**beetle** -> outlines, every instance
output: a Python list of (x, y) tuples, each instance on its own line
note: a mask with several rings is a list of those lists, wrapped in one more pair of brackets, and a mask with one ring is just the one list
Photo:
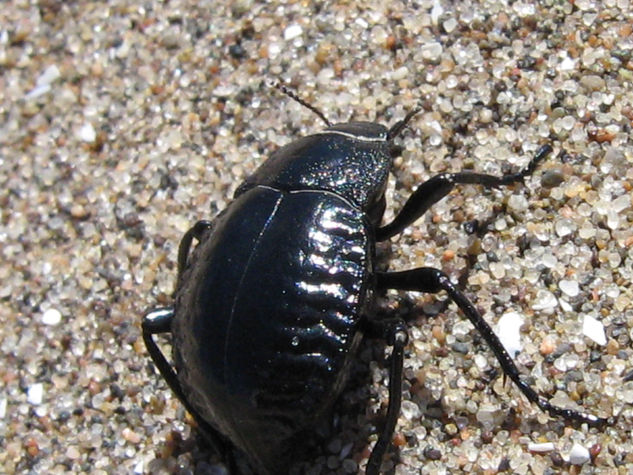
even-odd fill
[[(323, 131), (298, 139), (277, 150), (237, 188), (232, 202), (213, 221), (199, 220), (183, 237), (178, 250), (178, 274), (173, 306), (149, 311), (142, 320), (143, 339), (157, 368), (210, 442), (223, 452), (233, 445), (245, 454), (253, 470), (260, 474), (285, 473), (294, 455), (293, 447), (328, 411), (347, 383), (350, 364), (363, 336), (382, 338), (392, 349), (389, 376), (389, 397), (385, 421), (365, 468), (367, 475), (377, 474), (390, 443), (400, 408), (404, 353), (408, 338), (406, 322), (399, 318), (378, 318), (374, 312), (377, 294), (389, 288), (434, 293), (444, 291), (482, 335), (504, 371), (530, 402), (552, 415), (598, 427), (607, 422), (604, 418), (554, 406), (521, 379), (517, 367), (497, 336), (462, 291), (441, 270), (428, 267), (392, 272), (376, 271), (376, 242), (388, 240), (409, 226), (458, 185), (473, 184), (491, 188), (523, 182), (552, 151), (550, 144), (542, 145), (524, 169), (500, 176), (465, 171), (435, 175), (416, 189), (392, 221), (381, 225), (386, 205), (385, 191), (394, 156), (400, 151), (394, 142), (419, 110), (413, 110), (390, 128), (369, 121), (332, 124), (322, 113), (280, 84), (277, 88), (318, 115), (327, 126)], [(173, 367), (167, 360), (153, 338), (158, 333), (172, 333)]]

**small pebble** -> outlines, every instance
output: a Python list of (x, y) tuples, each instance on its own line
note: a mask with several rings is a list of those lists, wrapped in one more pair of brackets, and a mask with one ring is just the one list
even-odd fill
[(593, 461), (595, 461), (596, 457), (600, 454), (602, 450), (602, 446), (600, 443), (596, 443), (591, 446), (589, 450), (592, 462)]
[(38, 77), (36, 81), (36, 86), (24, 97), (27, 99), (33, 99), (38, 97), (50, 91), (51, 89), (51, 84), (57, 80), (61, 75), (58, 67), (54, 64), (46, 68), (42, 74)]
[(131, 429), (127, 427), (123, 429), (122, 434), (123, 438), (127, 441), (133, 444), (138, 444), (141, 440), (141, 439), (140, 435)]
[(35, 405), (39, 405), (42, 403), (43, 399), (44, 392), (44, 388), (42, 383), (35, 383), (28, 388), (27, 395), (27, 401), (31, 404)]
[(353, 448), (354, 444), (352, 443), (348, 443), (342, 447), (340, 453), (339, 452), (339, 457), (341, 460), (346, 458), (351, 452)]
[(508, 200), (508, 205), (509, 209), (515, 212), (519, 213), (523, 212), (528, 209), (529, 203), (527, 199), (524, 195), (514, 194)]
[(70, 212), (71, 216), (76, 219), (84, 219), (88, 217), (89, 215), (88, 211), (86, 209), (83, 205), (79, 204), (75, 204), (71, 207)]
[(402, 401), (401, 410), (401, 415), (406, 419), (411, 420), (418, 419), (421, 415), (420, 409), (418, 405), (414, 402), (410, 401)]
[(423, 453), (426, 458), (430, 460), (440, 460), (442, 456), (442, 454), (440, 450), (431, 446), (426, 446), (423, 452)]
[(555, 448), (554, 444), (552, 442), (538, 443), (530, 442), (528, 445), (528, 450), (531, 452), (540, 453), (544, 453), (553, 451)]
[(54, 63), (45, 69), (45, 71), (37, 78), (37, 85), (51, 84), (58, 79), (61, 75), (59, 68)]
[(569, 455), (569, 460), (571, 464), (576, 465), (581, 465), (589, 461), (591, 457), (588, 449), (576, 443), (575, 443), (572, 448)]
[(561, 280), (559, 283), (559, 287), (563, 293), (571, 297), (576, 297), (579, 293), (579, 285), (577, 281), (571, 280)]
[(482, 108), (479, 117), (480, 122), (484, 124), (490, 123), (491, 122), (493, 118), (493, 114), (491, 110), (487, 108)]
[(558, 305), (558, 301), (553, 293), (546, 290), (538, 290), (537, 296), (535, 300), (532, 304), (532, 309), (537, 310), (547, 311), (551, 311)]
[(406, 445), (406, 440), (405, 436), (401, 433), (396, 433), (393, 438), (392, 442), (395, 447), (402, 447)]
[(81, 141), (89, 143), (93, 143), (96, 139), (96, 132), (93, 126), (89, 123), (85, 123), (78, 131), (78, 137)]
[(605, 81), (602, 77), (595, 75), (585, 75), (580, 79), (580, 83), (582, 86), (590, 91), (602, 91), (605, 87)]
[(45, 84), (43, 85), (39, 85), (34, 88), (28, 93), (24, 96), (26, 100), (31, 100), (39, 97), (45, 94), (51, 90), (51, 88), (50, 84)]
[(603, 324), (599, 321), (593, 317), (589, 315), (585, 315), (583, 321), (583, 334), (592, 340), (596, 343), (602, 346), (606, 345), (607, 341), (605, 332)]
[(495, 427), (501, 420), (503, 416), (498, 407), (494, 405), (486, 404), (481, 404), (476, 414), (477, 421), (482, 424), (487, 428), (491, 429)]
[(444, 331), (442, 326), (438, 325), (434, 325), (432, 328), (432, 334), (433, 338), (435, 338), (439, 344), (444, 344), (446, 340), (446, 334)]
[(524, 322), (524, 318), (516, 312), (508, 312), (501, 317), (496, 327), (496, 333), (507, 352), (514, 358), (522, 349), (520, 334), (520, 329)]
[(565, 178), (563, 173), (558, 170), (547, 170), (542, 173), (541, 179), (541, 185), (546, 188), (552, 188), (557, 186), (564, 182)]
[(340, 453), (341, 447), (341, 439), (337, 438), (333, 438), (327, 445), (327, 448), (330, 453)]
[(342, 467), (346, 474), (347, 473), (357, 473), (358, 471), (358, 467), (356, 462), (352, 459), (344, 459), (342, 463)]
[(394, 71), (392, 78), (394, 81), (398, 81), (404, 79), (410, 75), (409, 67), (403, 66)]
[(545, 337), (541, 343), (540, 347), (539, 348), (540, 353), (545, 356), (550, 354), (553, 353), (556, 348), (556, 345), (554, 339), (550, 337)]
[(298, 37), (302, 35), (303, 31), (301, 25), (297, 24), (293, 24), (289, 26), (284, 30), (284, 40), (289, 41)]
[(574, 69), (576, 64), (576, 61), (571, 58), (570, 57), (566, 56), (561, 63), (559, 67), (561, 71), (570, 71)]
[(54, 308), (48, 308), (42, 315), (42, 323), (53, 326), (60, 323), (62, 319), (62, 315), (60, 311)]
[(77, 447), (75, 446), (71, 446), (67, 447), (65, 455), (70, 459), (73, 460), (77, 459), (80, 457), (80, 453)]
[(428, 60), (437, 60), (441, 56), (443, 49), (441, 43), (435, 42), (429, 42), (422, 45), (421, 50), (422, 57)]
[(454, 31), (458, 24), (457, 20), (453, 18), (448, 18), (442, 25), (446, 33), (450, 33)]
[(32, 438), (30, 438), (26, 441), (25, 445), (27, 450), (27, 452), (31, 457), (36, 457), (39, 453), (39, 446), (36, 440)]
[(505, 265), (503, 263), (499, 262), (491, 262), (489, 265), (490, 271), (493, 277), (497, 280), (499, 280), (505, 277), (506, 273)]

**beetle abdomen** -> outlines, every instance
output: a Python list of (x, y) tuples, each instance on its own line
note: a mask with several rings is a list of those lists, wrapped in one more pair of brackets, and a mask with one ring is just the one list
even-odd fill
[[(339, 197), (307, 192), (292, 192), (284, 199), (274, 222), (264, 239), (277, 243), (291, 253), (286, 262), (276, 262), (267, 274), (276, 279), (276, 288), (270, 315), (275, 317), (263, 323), (274, 332), (274, 344), (269, 347), (272, 359), (265, 369), (271, 375), (260, 379), (262, 386), (255, 396), (259, 411), (281, 409), (290, 414), (293, 409), (308, 415), (324, 406), (324, 399), (337, 394), (345, 358), (356, 342), (358, 321), (366, 290), (360, 287), (365, 282), (369, 257), (366, 236), (354, 208), (340, 205), (344, 202)], [(310, 214), (310, 224), (297, 235), (289, 227), (302, 209)], [(240, 303), (235, 314), (248, 315), (255, 311), (250, 301), (237, 299)], [(262, 244), (262, 261), (268, 261), (266, 247)], [(242, 292), (249, 292), (251, 285), (243, 285)], [(279, 397), (279, 407), (274, 403)], [(254, 273), (249, 276), (258, 279)], [(241, 346), (237, 339), (233, 342)], [(284, 235), (288, 241), (283, 243)]]
[(239, 196), (218, 220), (212, 235), (195, 250), (178, 293), (174, 326), (175, 358), (181, 383), (192, 396), (191, 404), (253, 459), (254, 465), (273, 471), (274, 464), (285, 463), (281, 451), (287, 448), (287, 441), (324, 413), (340, 391), (348, 372), (347, 367), (361, 336), (357, 327), (368, 301), (366, 288), (373, 255), (367, 225), (361, 212), (340, 196), (322, 191), (281, 192), (267, 187), (256, 187)]

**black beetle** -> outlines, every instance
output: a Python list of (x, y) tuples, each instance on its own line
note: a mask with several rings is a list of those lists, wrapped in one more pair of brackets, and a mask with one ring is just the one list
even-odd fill
[[(378, 319), (373, 312), (375, 294), (388, 288), (436, 293), (444, 290), (479, 331), (510, 378), (531, 402), (553, 415), (593, 425), (605, 424), (605, 419), (554, 406), (521, 380), (514, 362), (476, 308), (442, 271), (430, 267), (397, 272), (375, 272), (375, 242), (387, 240), (411, 224), (460, 183), (496, 187), (522, 182), (553, 149), (547, 144), (541, 147), (524, 170), (499, 177), (471, 172), (438, 174), (419, 186), (392, 222), (380, 226), (385, 207), (385, 189), (393, 158), (400, 150), (393, 142), (418, 110), (413, 111), (389, 129), (376, 123), (356, 122), (333, 125), (320, 112), (281, 86), (276, 87), (316, 113), (328, 125), (324, 131), (299, 139), (279, 149), (239, 186), (230, 205), (212, 221), (199, 221), (183, 236), (178, 253), (178, 273), (174, 307), (153, 310), (142, 319), (143, 339), (158, 369), (213, 445), (224, 450), (232, 444), (244, 452), (256, 473), (287, 473), (298, 438), (324, 416), (345, 385), (350, 364), (363, 334), (383, 338), (392, 348), (387, 417), (366, 467), (366, 474), (377, 474), (391, 439), (399, 412), (404, 350), (408, 338), (405, 322), (396, 318)], [(154, 333), (172, 332), (174, 370), (153, 340)], [(189, 254), (194, 238), (199, 242)]]

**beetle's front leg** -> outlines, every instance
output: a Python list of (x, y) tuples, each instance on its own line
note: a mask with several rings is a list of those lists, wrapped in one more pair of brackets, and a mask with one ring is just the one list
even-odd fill
[(513, 381), (529, 401), (536, 404), (542, 410), (554, 416), (559, 416), (569, 420), (594, 426), (601, 426), (607, 424), (610, 420), (553, 405), (545, 398), (537, 394), (535, 390), (522, 380), (517, 367), (497, 336), (475, 307), (462, 292), (453, 285), (448, 276), (438, 269), (424, 267), (400, 272), (392, 272), (376, 273), (377, 285), (379, 289), (390, 289), (409, 290), (434, 293), (444, 290), (471, 322), (491, 348), (506, 375)]
[(439, 201), (449, 193), (457, 184), (478, 184), (488, 188), (492, 188), (520, 182), (527, 176), (532, 174), (540, 162), (552, 152), (552, 146), (544, 145), (538, 151), (526, 167), (519, 172), (500, 176), (495, 176), (470, 172), (446, 173), (434, 176), (419, 186), (409, 198), (402, 209), (390, 223), (377, 229), (376, 234), (377, 241), (385, 240), (397, 234), (424, 214), (431, 206)]
[(391, 442), (400, 410), (402, 394), (402, 382), (404, 355), (404, 349), (408, 341), (408, 335), (405, 322), (400, 319), (388, 319), (390, 320), (367, 321), (365, 331), (368, 336), (385, 339), (388, 345), (393, 346), (389, 378), (389, 399), (386, 419), (382, 430), (369, 458), (366, 468), (366, 475), (377, 475), (380, 471), (381, 464), (385, 454)]
[(204, 236), (212, 230), (213, 226), (213, 222), (208, 220), (200, 220), (193, 225), (185, 234), (182, 239), (179, 246), (177, 262), (178, 264), (178, 274), (177, 278), (179, 282), (186, 265), (192, 242), (194, 238), (199, 241), (203, 239)]

